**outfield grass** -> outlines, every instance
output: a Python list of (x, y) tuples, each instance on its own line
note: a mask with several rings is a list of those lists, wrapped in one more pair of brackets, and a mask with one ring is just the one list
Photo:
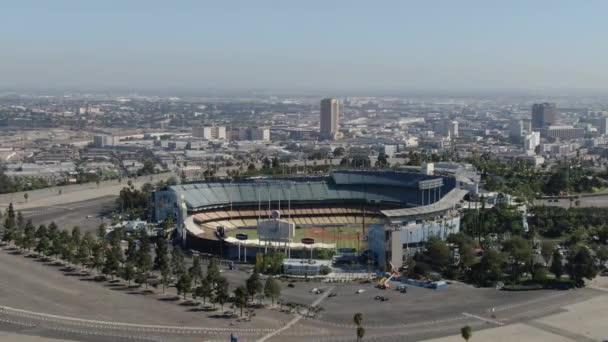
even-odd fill
[[(308, 228), (299, 228), (295, 229), (295, 234), (294, 241), (299, 241), (303, 238), (308, 237), (313, 237), (317, 243), (337, 243), (338, 248), (352, 248), (356, 249), (360, 246), (356, 236), (361, 233), (361, 228), (359, 224), (354, 226), (342, 227)], [(247, 234), (249, 239), (257, 239), (258, 235), (255, 228), (250, 228), (246, 229), (238, 229), (227, 231), (227, 235), (230, 237), (234, 237), (240, 233)]]

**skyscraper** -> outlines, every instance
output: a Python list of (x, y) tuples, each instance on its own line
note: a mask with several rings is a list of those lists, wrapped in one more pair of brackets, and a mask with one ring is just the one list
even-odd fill
[(608, 135), (608, 117), (602, 116), (599, 120), (599, 133), (602, 135)]
[(320, 115), (320, 133), (321, 139), (332, 140), (336, 139), (338, 131), (339, 125), (340, 108), (338, 99), (329, 98), (321, 99), (320, 108), (321, 106)]
[(534, 104), (532, 107), (532, 129), (540, 129), (548, 126), (557, 124), (557, 111), (555, 103), (541, 103), (539, 104)]
[(457, 121), (449, 120), (441, 120), (443, 121), (438, 121), (433, 124), (433, 131), (437, 134), (444, 135), (442, 136), (449, 137), (458, 137), (459, 135), (458, 123)]
[(523, 121), (519, 119), (514, 119), (510, 121), (509, 126), (509, 136), (512, 138), (521, 138), (524, 133), (525, 130)]

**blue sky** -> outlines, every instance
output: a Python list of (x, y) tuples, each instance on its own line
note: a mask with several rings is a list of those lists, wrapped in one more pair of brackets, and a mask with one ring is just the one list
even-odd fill
[(0, 87), (177, 88), (208, 89), (398, 89), (551, 89), (608, 89), (607, 1), (515, 1), (456, 1), (343, 1), (339, 0), (273, 1), (149, 1), (126, 0), (120, 1), (0, 0)]

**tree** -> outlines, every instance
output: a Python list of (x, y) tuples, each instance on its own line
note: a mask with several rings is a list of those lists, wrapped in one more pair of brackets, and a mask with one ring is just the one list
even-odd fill
[(468, 341), (472, 336), (472, 328), (469, 326), (467, 325), (461, 328), (461, 335), (463, 339), (468, 342)]
[(48, 234), (49, 240), (51, 240), (52, 241), (58, 233), (58, 228), (54, 221), (50, 223), (48, 227)]
[(125, 252), (126, 260), (126, 262), (135, 263), (135, 261), (137, 257), (137, 242), (132, 237), (128, 236), (127, 239), (127, 248)]
[(81, 244), (81, 237), (82, 237), (80, 229), (78, 226), (74, 226), (72, 230), (70, 239), (68, 239), (66, 246), (69, 250), (69, 257), (68, 261), (75, 263), (77, 263), (77, 254), (78, 248)]
[(275, 156), (274, 158), (273, 156), (272, 163), (272, 168), (277, 169), (280, 167), (280, 162), (279, 158)]
[(345, 149), (342, 147), (336, 147), (338, 148), (334, 149), (333, 154), (334, 157), (338, 158), (343, 156), (345, 152)]
[(10, 202), (8, 208), (7, 207), (4, 223), (4, 233), (2, 239), (4, 241), (10, 241), (13, 239), (13, 235), (16, 225), (16, 217), (12, 202)]
[(26, 203), (28, 202), (29, 195), (28, 193), (24, 193), (23, 196)]
[(226, 279), (225, 278), (220, 276), (217, 280), (215, 290), (215, 302), (220, 303), (222, 310), (224, 309), (224, 305), (228, 299), (229, 295), (229, 288), (228, 290), (229, 285)]
[(54, 257), (52, 258), (57, 258), (58, 255), (61, 254), (62, 247), (62, 243), (61, 239), (60, 234), (56, 225), (55, 225), (53, 221), (49, 226), (49, 233), (48, 231), (49, 238), (51, 245), (49, 249), (49, 254)]
[(440, 239), (435, 237), (431, 237), (426, 244), (427, 248), (427, 253), (429, 257), (431, 262), (436, 268), (441, 269), (447, 267), (449, 262), (450, 256), (450, 252), (449, 248), (445, 242)]
[(589, 249), (586, 247), (582, 247), (577, 250), (571, 250), (571, 254), (569, 257), (568, 263), (566, 268), (570, 278), (574, 280), (577, 286), (584, 286), (584, 278), (589, 279), (593, 279), (597, 273), (597, 269), (595, 265), (594, 259), (591, 254)]
[(105, 240), (107, 233), (106, 225), (102, 223), (98, 226), (96, 234), (98, 239), (103, 240)]
[(88, 265), (91, 255), (91, 248), (95, 241), (93, 237), (90, 232), (86, 232), (80, 243), (76, 248), (76, 253), (75, 260), (76, 264), (81, 265)]
[(169, 232), (173, 230), (175, 228), (175, 224), (174, 220), (172, 216), (170, 216), (161, 222), (160, 226), (163, 230), (163, 235), (166, 236), (167, 236)]
[(36, 230), (31, 220), (28, 220), (28, 221), (24, 229), (24, 233), (22, 247), (27, 250), (29, 251), (35, 246), (36, 240)]
[(123, 267), (122, 272), (122, 276), (128, 283), (128, 287), (132, 286), (131, 285), (131, 280), (133, 280), (135, 273), (134, 265), (131, 261), (127, 261)]
[(138, 171), (138, 175), (144, 175), (153, 174), (154, 172), (155, 163), (152, 159), (146, 158), (143, 163), (143, 164), (142, 168)]
[(365, 334), (365, 329), (361, 326), (357, 326), (356, 333), (357, 337), (357, 341), (362, 341), (363, 338)]
[(357, 313), (353, 315), (353, 320), (355, 324), (355, 325), (360, 326), (362, 323), (363, 317), (362, 313)]
[(209, 298), (213, 295), (213, 290), (211, 285), (206, 278), (202, 278), (201, 281), (200, 286), (197, 287), (195, 293), (197, 297), (199, 297), (203, 298), (203, 305), (206, 305), (206, 299)]
[(511, 273), (513, 280), (518, 280), (526, 266), (527, 267), (532, 268), (533, 255), (533, 251), (531, 243), (520, 236), (514, 236), (503, 243), (503, 250), (510, 256), (511, 266)]
[(387, 155), (383, 153), (380, 153), (378, 156), (375, 166), (379, 168), (386, 168), (390, 166), (389, 161), (388, 163)]
[(38, 228), (35, 233), (35, 238), (39, 239), (37, 245), (36, 243), (35, 251), (44, 255), (47, 253), (50, 246), (47, 229), (45, 225), (41, 224)]
[(118, 229), (113, 231), (111, 235), (110, 246), (110, 250), (106, 254), (105, 263), (102, 272), (111, 276), (113, 280), (115, 274), (119, 271), (123, 258), (121, 246), (122, 234), (122, 230)]
[(72, 260), (72, 244), (71, 240), (70, 235), (66, 230), (61, 230), (58, 235), (59, 252), (60, 256), (63, 260), (68, 261)]
[(247, 292), (251, 298), (252, 302), (254, 300), (254, 296), (258, 293), (261, 293), (263, 289), (263, 285), (261, 281), (260, 280), (259, 273), (255, 269), (251, 276), (247, 279), (246, 284), (246, 288)]
[(355, 313), (353, 317), (353, 320), (356, 326), (356, 331), (357, 341), (361, 341), (365, 333), (365, 331), (363, 327), (362, 326), (363, 317), (362, 313)]
[(162, 265), (167, 264), (169, 264), (169, 260), (168, 251), (167, 241), (163, 238), (161, 238), (156, 241), (155, 249), (154, 268), (157, 269), (161, 269)]
[(599, 246), (596, 252), (596, 256), (601, 263), (604, 264), (608, 261), (608, 246), (606, 245), (602, 245), (600, 246)]
[(561, 277), (564, 273), (564, 269), (562, 260), (562, 256), (556, 249), (553, 253), (552, 260), (550, 268), (550, 271), (554, 274), (556, 279), (560, 279)]
[(264, 295), (267, 297), (271, 298), (272, 304), (273, 305), (274, 305), (276, 298), (277, 300), (280, 296), (281, 290), (280, 285), (277, 280), (273, 277), (269, 276), (266, 281), (264, 288)]
[(186, 295), (191, 292), (192, 280), (189, 274), (184, 272), (180, 276), (178, 281), (176, 284), (176, 288), (178, 292), (178, 295), (183, 294), (184, 301), (186, 299)]
[(202, 270), (199, 256), (194, 256), (193, 259), (193, 263), (189, 270), (189, 273), (194, 282), (194, 286), (196, 289), (197, 285), (197, 281), (202, 278)]
[(17, 215), (17, 228), (19, 228), (24, 229), (25, 225), (25, 220), (20, 210), (19, 212), (18, 210)]
[(219, 269), (216, 258), (211, 258), (208, 263), (207, 270), (206, 278), (209, 283), (213, 289), (215, 289), (217, 285), (218, 279), (220, 278), (220, 274)]
[(138, 273), (138, 281), (145, 284), (147, 290), (148, 286), (149, 273), (152, 267), (152, 258), (150, 254), (150, 243), (148, 235), (145, 229), (141, 229), (138, 235), (139, 243), (139, 247), (137, 251), (136, 262), (137, 269)]
[(39, 239), (44, 236), (47, 236), (48, 239), (47, 231), (47, 227), (43, 224), (40, 224), (38, 228), (35, 233), (35, 238)]
[(11, 235), (12, 235), (12, 239), (17, 247), (23, 249), (24, 243), (24, 226), (22, 225), (17, 225), (16, 229), (14, 231)]
[(171, 254), (171, 267), (173, 274), (179, 277), (180, 276), (184, 273), (185, 273), (184, 256), (182, 250), (177, 246), (176, 246), (172, 249)]
[(244, 315), (243, 314), (243, 308), (246, 306), (247, 302), (248, 295), (246, 287), (240, 286), (234, 291), (236, 305), (240, 308), (240, 316)]
[(501, 280), (502, 280), (502, 265), (504, 262), (504, 258), (503, 254), (493, 249), (487, 249), (482, 257), (481, 262), (472, 266), (470, 272), (470, 279), (479, 286), (490, 286)]
[(97, 271), (99, 271), (104, 264), (105, 258), (105, 248), (106, 246), (105, 241), (94, 241), (91, 247), (91, 266)]
[(544, 259), (547, 264), (549, 264), (550, 260), (555, 248), (555, 243), (551, 242), (553, 241), (544, 240), (542, 243), (541, 248), (541, 255)]
[(544, 265), (537, 264), (535, 267), (532, 280), (537, 283), (543, 284), (547, 279), (547, 269)]
[(162, 263), (160, 264), (161, 280), (163, 287), (163, 294), (165, 291), (167, 285), (168, 285), (170, 274), (171, 276), (171, 270), (169, 262), (167, 259), (164, 259)]

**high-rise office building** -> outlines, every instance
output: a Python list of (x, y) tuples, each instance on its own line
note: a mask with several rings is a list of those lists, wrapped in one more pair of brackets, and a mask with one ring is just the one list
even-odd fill
[(320, 135), (322, 139), (333, 140), (337, 138), (339, 126), (340, 107), (338, 99), (329, 98), (321, 99), (320, 120)]
[(524, 124), (523, 120), (518, 119), (514, 119), (510, 121), (509, 126), (509, 136), (513, 138), (518, 138), (522, 137), (525, 131)]
[(270, 129), (266, 127), (238, 127), (231, 130), (229, 135), (231, 140), (235, 140), (248, 141), (246, 140), (255, 141), (270, 141)]
[(449, 120), (441, 120), (443, 121), (438, 121), (433, 124), (433, 131), (437, 134), (447, 137), (459, 137), (459, 127), (457, 121)]
[(534, 104), (532, 107), (532, 129), (540, 129), (548, 126), (557, 124), (557, 111), (555, 103), (541, 103), (539, 104)]
[(532, 133), (527, 134), (524, 139), (524, 150), (529, 154), (534, 152), (536, 148), (536, 147), (540, 145), (540, 133), (538, 132), (530, 132)]
[(204, 125), (193, 126), (192, 136), (198, 138), (209, 140), (222, 139), (226, 139), (226, 126)]
[(602, 116), (599, 120), (599, 134), (602, 135), (608, 135), (608, 117)]

